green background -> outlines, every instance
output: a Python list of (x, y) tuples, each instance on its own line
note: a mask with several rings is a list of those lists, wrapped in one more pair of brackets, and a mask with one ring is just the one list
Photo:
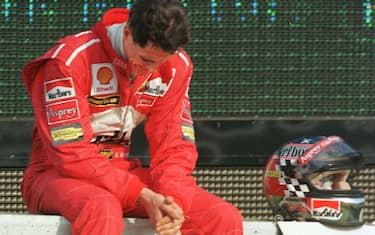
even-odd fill
[[(230, 1), (184, 0), (183, 3), (191, 20), (193, 28), (193, 40), (187, 49), (195, 65), (195, 71), (190, 90), (194, 118), (198, 119), (317, 118), (344, 118), (371, 117), (375, 112), (375, 77), (375, 42), (373, 13), (375, 2), (367, 0), (334, 0), (323, 1), (307, 0), (269, 1), (265, 0), (253, 1)], [(0, 117), (4, 119), (12, 119), (32, 117), (32, 110), (20, 77), (22, 66), (28, 61), (44, 53), (57, 39), (66, 35), (88, 29), (100, 18), (104, 11), (112, 7), (129, 7), (132, 1), (93, 1), (89, 0), (65, 1), (42, 1), (34, 0), (24, 1), (6, 0), (0, 2), (0, 76)]]

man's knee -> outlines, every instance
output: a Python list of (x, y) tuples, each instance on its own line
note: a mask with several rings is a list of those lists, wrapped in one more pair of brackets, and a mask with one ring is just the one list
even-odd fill
[(183, 226), (183, 231), (187, 234), (201, 234), (224, 235), (237, 235), (242, 234), (243, 219), (241, 214), (239, 210), (231, 204), (227, 202), (222, 201), (215, 205), (202, 211), (198, 214), (195, 214), (187, 220), (185, 226)]
[[(243, 231), (243, 220), (242, 216), (240, 212), (236, 207), (229, 203), (225, 202), (211, 211), (212, 219), (211, 227), (212, 228), (208, 227), (210, 233), (214, 235), (242, 235)], [(210, 223), (210, 221), (207, 222)]]
[(64, 213), (62, 214), (70, 220), (73, 221), (78, 217), (84, 217), (88, 219), (88, 217), (97, 218), (105, 216), (118, 217), (122, 217), (122, 211), (121, 204), (117, 198), (108, 192), (104, 193), (87, 195), (87, 197), (77, 198), (70, 198), (72, 199), (66, 202), (71, 205), (63, 207)]
[(107, 194), (93, 195), (87, 200), (87, 201), (84, 206), (84, 210), (93, 212), (97, 216), (105, 216), (122, 217), (122, 209), (120, 201), (114, 196), (109, 193), (105, 193)]
[(72, 230), (77, 234), (87, 234), (86, 231), (96, 231), (97, 233), (92, 234), (118, 234), (122, 232), (123, 226), (122, 211), (121, 204), (117, 198), (112, 195), (108, 193), (109, 194), (93, 195), (88, 198), (86, 202), (79, 213), (74, 220), (72, 224)]
[(242, 226), (242, 220), (243, 220), (242, 216), (240, 212), (236, 207), (229, 203), (225, 202), (213, 210), (212, 213), (213, 215), (220, 224), (226, 224), (229, 226), (230, 226), (241, 224)]

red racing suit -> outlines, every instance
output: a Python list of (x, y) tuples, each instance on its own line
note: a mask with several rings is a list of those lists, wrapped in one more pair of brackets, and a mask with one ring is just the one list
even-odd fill
[(127, 62), (114, 51), (107, 35), (107, 25), (127, 21), (128, 13), (127, 9), (116, 9), (109, 12), (89, 31), (66, 37), (58, 41), (56, 45), (43, 56), (27, 64), (22, 72), (22, 76), (34, 108), (35, 124), (33, 135), (33, 144), (30, 162), (26, 171), (23, 184), (28, 185), (30, 180), (45, 169), (53, 168), (64, 176), (89, 180), (93, 183), (108, 190), (118, 197), (125, 204), (133, 204), (144, 186), (137, 178), (125, 171), (113, 166), (107, 158), (111, 158), (123, 168), (128, 168), (129, 162), (125, 160), (128, 156), (131, 136), (134, 128), (145, 120), (145, 132), (149, 145), (151, 177), (151, 187), (161, 194), (173, 196), (185, 211), (190, 207), (189, 190), (196, 185), (191, 173), (194, 169), (197, 157), (189, 100), (187, 93), (193, 66), (188, 54), (182, 50), (177, 51), (169, 61), (159, 67), (154, 73), (138, 77), (132, 81), (128, 78)]
[[(90, 30), (66, 37), (58, 41), (56, 45), (42, 56), (26, 64), (22, 72), (22, 77), (31, 100), (35, 117), (30, 161), (24, 173), (22, 184), (22, 195), (29, 211), (33, 213), (60, 213), (72, 222), (72, 234), (101, 234), (123, 234), (123, 214), (132, 216), (138, 207), (136, 201), (142, 188), (149, 187), (160, 194), (172, 196), (185, 212), (185, 221), (181, 229), (181, 234), (220, 235), (242, 235), (242, 217), (237, 208), (199, 187), (191, 174), (196, 165), (197, 155), (188, 91), (193, 68), (192, 61), (183, 49), (176, 51), (169, 61), (159, 66), (155, 72), (130, 80), (128, 74), (131, 69), (127, 62), (114, 47), (109, 34), (110, 28), (126, 23), (128, 18), (128, 9), (112, 9)], [(150, 164), (149, 169), (141, 168), (139, 162), (128, 159), (132, 132), (141, 122), (145, 122), (144, 127), (149, 146)], [(135, 212), (135, 216), (144, 216), (143, 212)], [(147, 177), (143, 173), (146, 169)]]

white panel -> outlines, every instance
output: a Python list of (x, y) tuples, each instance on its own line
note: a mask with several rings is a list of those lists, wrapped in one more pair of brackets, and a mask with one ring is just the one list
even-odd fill
[(283, 235), (323, 235), (327, 234), (332, 235), (371, 235), (375, 234), (375, 226), (368, 224), (358, 227), (337, 227), (327, 226), (318, 222), (300, 222), (291, 221), (287, 222), (278, 222), (278, 225)]

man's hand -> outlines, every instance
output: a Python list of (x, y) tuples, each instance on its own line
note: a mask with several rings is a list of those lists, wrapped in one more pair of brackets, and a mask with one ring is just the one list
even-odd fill
[(184, 220), (183, 210), (174, 201), (172, 197), (166, 197), (151, 190), (147, 188), (143, 188), (141, 192), (139, 198), (139, 202), (145, 209), (147, 213), (152, 224), (158, 233), (160, 235), (174, 235), (178, 234)]
[(184, 220), (172, 220), (170, 217), (166, 216), (158, 223), (157, 222), (157, 226), (155, 229), (158, 235), (179, 235), (181, 234), (180, 231), (183, 221)]
[(164, 216), (161, 221), (157, 223), (155, 228), (158, 234), (159, 235), (180, 235), (180, 230), (182, 225), (184, 221), (183, 211), (182, 210), (174, 201), (172, 197), (167, 196), (165, 199), (165, 204), (166, 204), (174, 208), (174, 209), (176, 213), (182, 215), (177, 217), (179, 218), (173, 218), (169, 216)]

